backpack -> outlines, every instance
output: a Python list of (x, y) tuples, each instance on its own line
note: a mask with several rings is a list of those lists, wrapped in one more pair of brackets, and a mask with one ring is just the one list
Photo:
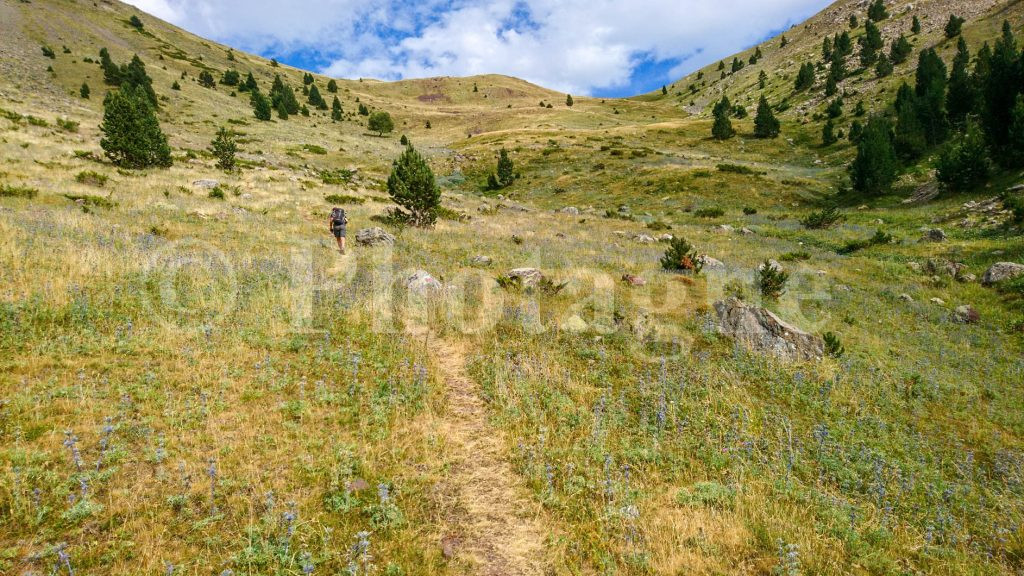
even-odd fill
[(333, 208), (330, 216), (333, 226), (342, 226), (348, 223), (347, 217), (344, 210), (340, 208)]

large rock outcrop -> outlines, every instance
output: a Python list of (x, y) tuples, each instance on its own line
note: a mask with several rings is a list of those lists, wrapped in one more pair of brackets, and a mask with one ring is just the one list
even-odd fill
[(803, 360), (822, 358), (824, 346), (822, 339), (788, 324), (767, 309), (748, 305), (736, 298), (731, 297), (713, 304), (718, 316), (719, 331), (753, 350), (770, 354), (785, 360)]

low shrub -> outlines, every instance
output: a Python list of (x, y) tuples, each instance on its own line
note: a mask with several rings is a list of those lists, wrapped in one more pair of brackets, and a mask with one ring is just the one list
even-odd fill
[(811, 255), (805, 251), (797, 251), (793, 252), (789, 252), (781, 255), (779, 258), (782, 261), (786, 261), (790, 262), (797, 261), (804, 261), (810, 259)]
[(351, 195), (341, 194), (331, 194), (325, 196), (325, 201), (330, 204), (340, 205), (343, 204), (364, 204), (366, 200), (365, 198)]
[(21, 186), (14, 186), (5, 184), (0, 186), (0, 197), (32, 199), (38, 195), (38, 190), (29, 187)]
[(106, 175), (90, 170), (78, 172), (75, 178), (76, 182), (99, 187), (103, 187), (110, 178)]
[(718, 207), (709, 207), (695, 210), (693, 213), (695, 216), (703, 218), (717, 218), (722, 216), (726, 213), (722, 208)]
[(888, 244), (894, 241), (894, 236), (879, 230), (870, 238), (865, 240), (855, 240), (849, 242), (836, 251), (838, 254), (845, 255), (851, 254), (857, 251), (876, 245)]
[(690, 487), (680, 489), (675, 498), (677, 504), (682, 506), (703, 507), (724, 510), (732, 509), (736, 495), (736, 489), (711, 481), (697, 483)]
[(85, 206), (103, 208), (107, 208), (107, 209), (115, 207), (117, 203), (107, 198), (94, 195), (88, 195), (64, 194), (65, 197), (70, 200)]
[(827, 229), (845, 219), (845, 218), (836, 207), (832, 206), (809, 214), (799, 221), (805, 228), (812, 229)]

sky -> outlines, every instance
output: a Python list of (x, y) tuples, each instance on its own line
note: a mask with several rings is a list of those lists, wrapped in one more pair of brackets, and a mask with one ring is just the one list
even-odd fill
[(655, 90), (692, 71), (761, 42), (806, 19), (829, 4), (828, 0), (364, 0), (127, 0), (140, 9), (198, 35), (294, 66), (340, 78), (376, 78), (386, 80), (495, 73), (513, 76), (562, 92), (603, 97), (628, 96)]

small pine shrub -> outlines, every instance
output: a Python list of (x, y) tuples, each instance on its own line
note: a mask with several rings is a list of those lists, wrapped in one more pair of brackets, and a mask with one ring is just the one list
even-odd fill
[(845, 353), (845, 349), (841, 342), (840, 338), (835, 334), (831, 332), (827, 332), (823, 335), (824, 345), (824, 350), (827, 355), (834, 358), (839, 358)]
[(837, 208), (833, 206), (812, 213), (808, 215), (800, 221), (805, 228), (812, 229), (827, 229), (840, 222), (845, 218)]
[(208, 198), (221, 200), (225, 199), (225, 193), (224, 189), (220, 186), (216, 186), (208, 192)]
[(685, 238), (677, 237), (669, 241), (669, 245), (666, 251), (660, 260), (662, 268), (669, 271), (684, 272), (689, 272), (697, 275), (701, 270), (702, 264), (694, 248)]
[(756, 278), (757, 286), (762, 296), (774, 300), (779, 298), (784, 292), (786, 284), (789, 278), (789, 274), (780, 268), (774, 267), (769, 260), (765, 260), (763, 264), (758, 268)]
[(52, 59), (56, 58), (55, 52), (49, 46), (43, 45), (41, 48), (42, 54), (46, 57)]
[(754, 215), (758, 213), (757, 209), (753, 207), (745, 206), (742, 210), (744, 215)]

